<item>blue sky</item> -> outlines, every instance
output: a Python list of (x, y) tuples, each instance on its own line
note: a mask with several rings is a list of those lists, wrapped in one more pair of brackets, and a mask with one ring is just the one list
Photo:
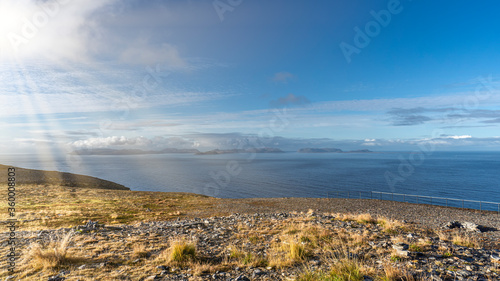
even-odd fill
[(308, 146), (377, 150), (413, 150), (420, 144), (430, 144), (439, 150), (500, 150), (500, 37), (500, 23), (496, 14), (500, 5), (495, 1), (484, 1), (478, 4), (467, 1), (297, 1), (217, 0), (139, 1), (20, 0), (0, 3), (0, 131), (0, 148), (2, 152), (67, 152), (75, 149), (118, 148), (162, 149), (168, 147), (208, 149), (236, 147), (246, 142), (292, 150)]

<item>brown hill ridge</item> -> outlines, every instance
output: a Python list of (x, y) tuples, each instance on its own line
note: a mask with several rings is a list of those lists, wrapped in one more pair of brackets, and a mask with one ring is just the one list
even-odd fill
[[(75, 174), (63, 172), (26, 169), (15, 167), (16, 179), (16, 184), (30, 184), (41, 185), (41, 184), (62, 186), (67, 187), (93, 188), (119, 190), (130, 190), (128, 187), (109, 181), (89, 176)], [(7, 169), (12, 166), (0, 165), (0, 183), (6, 183), (8, 175)]]

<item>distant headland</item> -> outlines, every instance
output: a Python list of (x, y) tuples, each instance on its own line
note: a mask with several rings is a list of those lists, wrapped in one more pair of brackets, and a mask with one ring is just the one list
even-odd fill
[(367, 149), (358, 150), (344, 151), (340, 149), (336, 148), (302, 148), (297, 151), (297, 152), (302, 153), (370, 153), (374, 152)]
[[(69, 154), (78, 155), (136, 155), (159, 154), (184, 154), (207, 155), (229, 154), (248, 153), (284, 153), (286, 152), (278, 148), (265, 147), (263, 148), (235, 149), (215, 149), (203, 152), (197, 149), (189, 149), (167, 148), (160, 150), (125, 149), (111, 149), (107, 148), (83, 149), (73, 151)], [(374, 152), (367, 149), (346, 151), (336, 148), (302, 148), (296, 151), (299, 153), (371, 153)]]
[(205, 152), (199, 152), (195, 154), (199, 155), (210, 155), (223, 154), (244, 153), (283, 153), (285, 152), (280, 149), (276, 148), (254, 148), (250, 149), (239, 149), (221, 150), (217, 149)]

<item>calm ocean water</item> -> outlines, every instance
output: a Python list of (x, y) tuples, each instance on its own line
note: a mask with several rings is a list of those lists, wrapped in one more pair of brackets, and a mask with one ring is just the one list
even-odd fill
[(377, 191), (500, 202), (500, 152), (435, 152), (430, 155), (417, 155), (401, 152), (364, 154), (307, 154), (293, 153), (271, 154), (257, 154), (253, 160), (246, 154), (206, 155), (202, 156), (183, 154), (112, 156), (89, 156), (35, 157), (28, 155), (0, 155), (0, 163), (35, 169), (54, 170), (90, 175), (120, 183), (134, 190), (157, 191), (174, 191), (191, 192), (226, 198), (265, 197), (323, 197), (335, 195), (334, 190), (350, 190)]

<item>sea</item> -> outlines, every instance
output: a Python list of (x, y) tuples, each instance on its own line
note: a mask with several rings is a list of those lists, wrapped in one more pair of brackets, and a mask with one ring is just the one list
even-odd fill
[(295, 152), (279, 153), (204, 155), (180, 154), (116, 155), (43, 155), (9, 154), (0, 155), (0, 163), (25, 168), (68, 172), (92, 176), (112, 181), (138, 191), (189, 192), (224, 198), (285, 197), (305, 197), (324, 198), (331, 197), (354, 198), (371, 198), (485, 209), (497, 211), (500, 201), (500, 152), (413, 152), (337, 153), (299, 153)]

